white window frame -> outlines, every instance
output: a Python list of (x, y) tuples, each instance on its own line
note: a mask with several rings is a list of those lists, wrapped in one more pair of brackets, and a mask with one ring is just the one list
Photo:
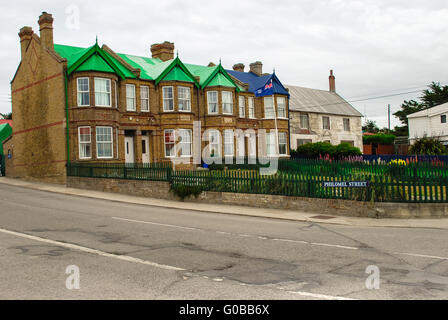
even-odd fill
[[(274, 99), (271, 95), (270, 97), (264, 97), (263, 104), (264, 102), (264, 118), (267, 119), (275, 119), (275, 110)], [(268, 110), (267, 108), (268, 104), (266, 102), (269, 100), (273, 103), (271, 104), (272, 110)]]
[(251, 119), (255, 119), (256, 117), (255, 118), (255, 113), (254, 98), (252, 97), (248, 97), (248, 106), (249, 118)]
[[(164, 150), (165, 158), (172, 158), (176, 157), (176, 152), (175, 148), (176, 142), (175, 133), (175, 129), (165, 129), (164, 132), (163, 136), (164, 146)], [(166, 133), (168, 132), (172, 132), (173, 140), (173, 142), (171, 142), (171, 141), (167, 143), (166, 138)], [(167, 147), (166, 149), (167, 144), (171, 145), (172, 144), (173, 146), (172, 151), (173, 149), (173, 154), (171, 155), (167, 155)]]
[[(222, 114), (231, 115), (233, 115), (233, 92), (231, 91), (223, 91), (221, 92), (222, 106)], [(230, 102), (225, 102), (224, 100), (224, 96), (228, 94), (230, 94)], [(230, 107), (230, 112), (226, 112), (225, 107), (227, 105), (231, 106)]]
[[(276, 146), (275, 140), (276, 136), (275, 132), (269, 132), (267, 133), (266, 134), (266, 156), (270, 157), (271, 156), (275, 156), (277, 155)], [(272, 149), (273, 149), (273, 153), (270, 153), (270, 147), (273, 146)]]
[[(189, 141), (185, 142), (181, 139), (178, 144), (180, 153), (180, 157), (183, 157), (187, 158), (192, 157), (192, 130), (190, 129), (178, 129), (180, 138), (184, 138), (183, 137), (182, 133), (188, 133)], [(183, 154), (183, 145), (189, 145), (189, 154)], [(177, 150), (175, 150), (175, 154), (177, 155), (178, 154)], [(175, 136), (175, 142), (176, 140), (176, 134)]]
[[(89, 77), (80, 77), (78, 78), (77, 79), (77, 106), (80, 107), (90, 106), (90, 81)], [(80, 85), (79, 81), (81, 80), (87, 80), (87, 91), (83, 90), (82, 92), (80, 89)], [(88, 100), (88, 104), (81, 104), (80, 94), (84, 94), (87, 93)]]
[(136, 110), (136, 86), (133, 84), (126, 84), (126, 111), (130, 111), (135, 112)]
[[(79, 154), (79, 159), (91, 159), (92, 157), (92, 140), (91, 135), (92, 137), (91, 127), (89, 126), (82, 126), (78, 127), (78, 147), (79, 151), (78, 156)], [(85, 144), (90, 144), (90, 156), (86, 157), (87, 156), (81, 156), (82, 145), (87, 145)], [(81, 141), (81, 129), (85, 129), (88, 128), (89, 130), (89, 141)]]
[[(95, 77), (94, 79), (95, 83), (95, 106), (100, 107), (110, 107), (112, 106), (112, 102), (111, 85), (111, 80), (106, 78)], [(103, 105), (97, 104), (97, 93), (102, 94), (107, 94), (109, 97), (109, 104), (107, 105)], [(98, 91), (97, 88), (96, 81), (98, 80), (105, 80), (107, 84), (108, 82), (109, 91), (101, 92), (103, 91)]]
[[(279, 132), (278, 135), (278, 141), (279, 155), (287, 155), (287, 137), (286, 132)], [(281, 145), (284, 145), (285, 151), (285, 153), (281, 153)]]
[[(233, 130), (229, 129), (225, 130), (224, 131), (224, 156), (227, 157), (234, 156), (235, 143), (234, 140), (234, 134)], [(227, 147), (230, 147), (230, 150), (227, 150)]]
[(117, 82), (117, 81), (114, 80), (114, 88), (115, 92), (114, 96), (115, 100), (115, 106), (118, 110), (119, 106), (118, 95)]
[[(284, 97), (278, 97), (276, 98), (277, 102), (277, 114), (278, 118), (285, 119), (287, 119), (286, 106), (286, 98)], [(279, 103), (282, 101), (284, 103)], [(281, 105), (282, 107), (282, 108), (280, 107)], [(282, 113), (282, 114), (279, 113), (283, 112)]]
[[(113, 157), (113, 127), (107, 126), (97, 126), (95, 131), (96, 135), (96, 151), (97, 159), (112, 159)], [(110, 129), (110, 136), (111, 140), (109, 141), (104, 141), (98, 142), (98, 129), (100, 129), (101, 128), (105, 128)], [(99, 150), (98, 145), (100, 144), (110, 144), (111, 146), (110, 151), (111, 149), (111, 156), (99, 156), (98, 152)]]
[[(180, 86), (178, 86), (178, 108), (179, 112), (191, 112), (191, 92), (190, 87)], [(181, 109), (180, 107), (180, 103), (179, 103), (181, 100), (185, 102), (188, 108), (186, 109)], [(186, 90), (187, 93), (186, 96), (181, 98), (181, 96), (184, 96), (181, 93), (182, 90)]]
[(243, 96), (239, 96), (239, 116), (240, 118), (244, 118), (246, 117), (245, 106), (245, 97)]
[[(207, 94), (207, 98), (208, 114), (218, 114), (219, 112), (219, 104), (218, 91), (208, 91)], [(211, 112), (211, 110), (210, 106), (212, 104), (216, 105), (216, 112)], [(210, 96), (212, 93), (216, 95), (216, 103), (215, 101), (211, 101)]]
[[(221, 138), (220, 131), (218, 130), (210, 130), (209, 133), (209, 151), (215, 150), (217, 151), (217, 155), (215, 152), (214, 157), (221, 156), (222, 153), (220, 140)], [(215, 141), (211, 138), (215, 135), (216, 141)], [(215, 147), (212, 146), (217, 146)], [(213, 140), (213, 144), (212, 141)]]
[[(310, 129), (309, 120), (309, 115), (307, 114), (300, 114), (300, 129), (304, 129), (308, 130)], [(306, 118), (306, 126), (303, 125), (303, 118)]]
[[(149, 112), (150, 110), (150, 91), (149, 86), (140, 86), (140, 90), (141, 108), (141, 112)], [(147, 109), (144, 109), (145, 104), (147, 105)], [(145, 98), (144, 93), (147, 93), (147, 95)]]
[[(163, 112), (174, 112), (174, 87), (172, 86), (166, 86), (162, 87), (162, 92), (163, 108)], [(165, 94), (165, 90), (168, 90), (166, 89), (171, 89), (172, 96), (171, 98), (167, 97), (166, 99)], [(165, 103), (169, 101), (173, 102), (172, 103), (172, 109), (167, 109), (167, 103)]]

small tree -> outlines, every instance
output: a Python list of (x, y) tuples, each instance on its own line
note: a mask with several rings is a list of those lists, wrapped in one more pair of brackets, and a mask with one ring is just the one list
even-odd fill
[(417, 139), (414, 144), (410, 147), (409, 151), (411, 154), (420, 155), (442, 155), (448, 153), (447, 149), (438, 139), (434, 138), (426, 137), (422, 137), (424, 138)]
[(375, 121), (371, 120), (367, 120), (362, 128), (363, 133), (364, 132), (371, 133), (377, 133), (379, 132), (379, 128), (376, 123)]

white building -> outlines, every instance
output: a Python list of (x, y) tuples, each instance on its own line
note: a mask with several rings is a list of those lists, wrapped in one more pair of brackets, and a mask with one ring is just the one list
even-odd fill
[(331, 70), (330, 77), (330, 91), (305, 88), (297, 86), (287, 85), (290, 95), (289, 109), (290, 113), (290, 129), (291, 149), (296, 150), (298, 146), (308, 143), (315, 142), (328, 142), (335, 145), (346, 142), (358, 148), (362, 151), (363, 149), (361, 113), (335, 92), (335, 78)]
[(415, 139), (421, 138), (425, 136), (429, 137), (438, 138), (443, 144), (448, 145), (448, 125), (447, 121), (448, 111), (448, 103), (446, 103), (441, 105), (437, 106), (411, 114), (407, 116), (409, 124), (409, 141), (411, 145), (417, 140)]

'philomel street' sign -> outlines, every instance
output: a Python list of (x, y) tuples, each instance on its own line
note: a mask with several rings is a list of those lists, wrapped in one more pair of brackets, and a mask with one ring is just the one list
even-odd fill
[(345, 187), (360, 188), (364, 188), (369, 186), (369, 182), (367, 181), (334, 181), (328, 182), (330, 181), (326, 182), (323, 182), (323, 187), (333, 188), (338, 187)]

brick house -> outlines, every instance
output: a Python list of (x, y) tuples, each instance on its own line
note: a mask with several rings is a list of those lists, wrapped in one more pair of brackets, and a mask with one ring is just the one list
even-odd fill
[[(259, 63), (246, 74), (251, 74), (248, 83), (233, 76), (220, 65), (203, 66), (184, 63), (174, 55), (174, 43), (167, 42), (151, 45), (151, 57), (117, 53), (106, 45), (100, 46), (96, 43), (86, 49), (53, 43), (53, 16), (45, 12), (39, 17), (40, 36), (36, 35), (30, 26), (20, 29), (21, 61), (11, 84), (14, 125), (13, 138), (8, 141), (6, 148), (12, 150), (12, 159), (7, 165), (7, 175), (51, 182), (65, 183), (67, 161), (82, 162), (147, 163), (170, 161), (173, 156), (192, 158), (192, 150), (197, 150), (193, 137), (193, 121), (200, 121), (202, 134), (208, 130), (211, 153), (232, 157), (257, 154), (272, 155), (273, 136), (274, 129), (278, 129), (279, 149), (281, 156), (289, 155), (288, 112), (288, 93), (275, 75), (277, 90), (272, 97), (258, 98), (254, 97), (255, 83), (263, 87), (266, 76), (261, 73), (261, 67)], [(255, 144), (243, 133), (234, 134), (239, 129), (266, 129), (269, 133), (264, 140), (257, 140)], [(209, 142), (201, 141), (201, 151)], [(278, 111), (278, 119), (273, 115), (274, 110)], [(181, 139), (182, 143), (175, 147)]]
[(355, 109), (352, 105), (335, 92), (335, 78), (332, 71), (330, 71), (329, 81), (330, 85), (329, 91), (299, 87), (300, 86), (287, 85), (290, 95), (290, 129), (291, 149), (295, 150), (299, 146), (307, 143), (316, 142), (328, 142), (335, 145), (346, 142), (358, 148), (362, 151), (363, 149), (361, 113)]

